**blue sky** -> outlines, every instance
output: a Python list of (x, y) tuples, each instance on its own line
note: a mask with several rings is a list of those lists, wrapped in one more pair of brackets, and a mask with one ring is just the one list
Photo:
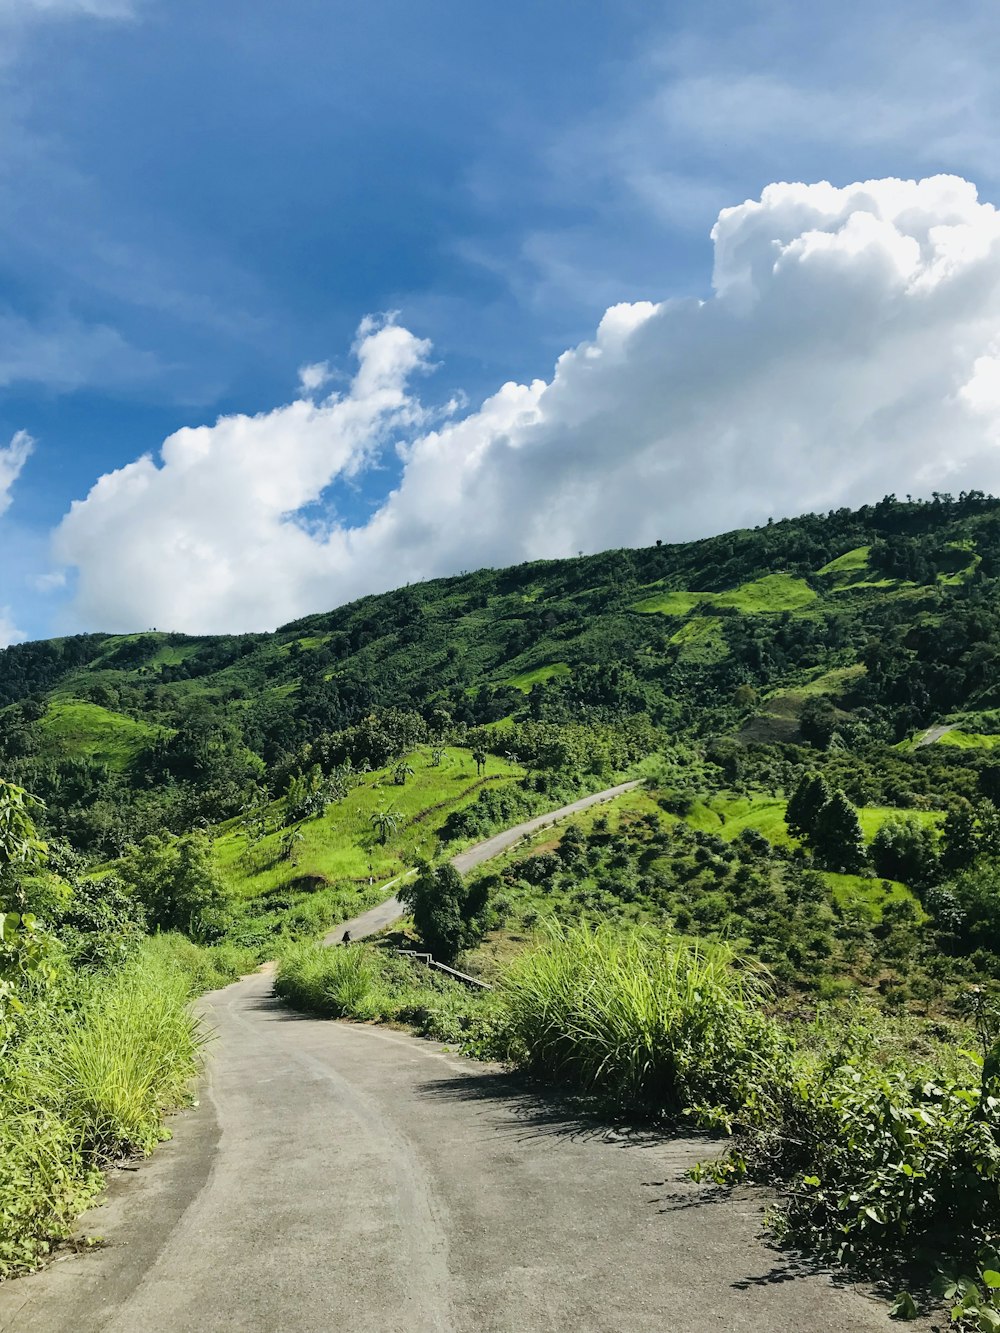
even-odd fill
[[(0, 519), (0, 627), (33, 637), (75, 628), (258, 628), (390, 582), (465, 566), (461, 544), (434, 545), (432, 509), (376, 556), (349, 537), (314, 567), (290, 553), (287, 577), (256, 616), (251, 589), (236, 587), (252, 527), (230, 537), (149, 523), (116, 505), (91, 506), (92, 523), (52, 542), (72, 501), (84, 501), (97, 479), (152, 453), (179, 427), (210, 427), (222, 415), (270, 413), (295, 399), (299, 367), (327, 360), (332, 375), (322, 394), (349, 392), (361, 320), (393, 311), (397, 326), (432, 344), (405, 373), (408, 408), (381, 414), (350, 463), (316, 483), (290, 521), (330, 539), (367, 529), (403, 478), (414, 441), (448, 421), (470, 416), (506, 381), (551, 380), (557, 357), (589, 339), (615, 303), (712, 298), (713, 225), (721, 209), (758, 198), (771, 182), (858, 181), (951, 173), (976, 183), (981, 201), (998, 201), (996, 71), (1000, 28), (991, 5), (847, 4), (821, 11), (795, 4), (521, 2), (498, 7), (441, 0), (375, 0), (360, 6), (317, 0), (212, 0), (0, 0), (0, 443), (25, 430), (35, 439)], [(652, 518), (633, 491), (634, 514), (623, 498), (616, 521), (579, 526), (543, 513), (513, 543), (468, 544), (467, 563), (552, 553), (546, 534), (558, 531), (565, 551), (646, 536)], [(188, 584), (200, 575), (176, 553), (196, 549), (220, 589), (214, 602), (196, 605), (152, 580), (118, 597), (97, 546), (125, 568), (143, 531), (160, 531), (161, 548), (140, 553)], [(556, 446), (535, 475), (570, 496), (576, 473), (548, 471)], [(634, 438), (626, 409), (603, 423), (608, 440)], [(813, 502), (812, 489), (774, 493), (777, 510)], [(759, 511), (721, 504), (719, 520), (747, 521)], [(657, 459), (691, 445), (663, 435)], [(809, 450), (809, 422), (796, 419), (794, 437)], [(665, 537), (695, 535), (665, 517)], [(907, 479), (904, 459), (885, 480)]]

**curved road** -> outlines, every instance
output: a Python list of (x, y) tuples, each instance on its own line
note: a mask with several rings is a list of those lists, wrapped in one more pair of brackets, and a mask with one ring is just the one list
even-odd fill
[[(555, 823), (567, 816), (581, 812), (597, 804), (606, 802), (641, 785), (638, 781), (630, 781), (579, 799), (558, 809), (518, 824), (481, 842), (452, 858), (452, 864), (463, 874), (510, 848), (523, 838)], [(329, 945), (340, 942), (345, 931), (350, 930), (352, 938), (359, 939), (378, 932), (402, 917), (406, 911), (405, 906), (394, 896), (354, 919), (338, 926), (324, 937), (323, 943)], [(415, 872), (410, 871), (398, 876), (383, 886), (386, 890)]]
[(257, 974), (203, 998), (202, 1007), (217, 1036), (202, 1102), (175, 1120), (175, 1135), (137, 1172), (113, 1176), (106, 1202), (83, 1219), (86, 1233), (104, 1236), (105, 1248), (59, 1260), (42, 1273), (0, 1286), (0, 1328), (16, 1333), (333, 1333), (694, 1333), (751, 1330), (769, 1333), (889, 1333), (885, 1309), (854, 1289), (796, 1267), (760, 1241), (761, 1196), (751, 1193), (720, 1199), (682, 1174), (711, 1145), (589, 1129), (532, 1097), (499, 1070), (456, 1057), (434, 1044), (385, 1029), (300, 1017), (275, 1001), (268, 975)]

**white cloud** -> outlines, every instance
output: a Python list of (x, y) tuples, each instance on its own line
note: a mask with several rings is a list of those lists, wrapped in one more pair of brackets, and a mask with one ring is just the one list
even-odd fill
[(327, 384), (332, 379), (332, 372), (327, 361), (303, 365), (299, 371), (299, 385), (304, 396), (311, 395)]
[(34, 447), (34, 440), (25, 430), (16, 432), (7, 446), (0, 447), (0, 514), (4, 513), (12, 502), (10, 493)]
[(14, 643), (21, 642), (26, 639), (27, 635), (16, 627), (11, 618), (10, 607), (0, 606), (0, 649), (4, 649)]
[[(103, 478), (65, 517), (54, 539), (58, 560), (78, 570), (75, 610), (80, 624), (121, 629), (151, 624), (200, 631), (266, 627), (369, 591), (477, 565), (699, 536), (778, 515), (876, 499), (889, 490), (1000, 489), (1000, 215), (965, 180), (938, 176), (923, 181), (877, 180), (847, 186), (774, 184), (757, 199), (722, 211), (714, 228), (714, 294), (708, 299), (617, 305), (608, 310), (593, 338), (562, 354), (549, 381), (505, 385), (479, 408), (432, 430), (406, 379), (425, 363), (430, 348), (398, 325), (363, 326), (356, 349), (361, 364), (349, 392), (315, 404), (304, 399), (256, 418), (234, 417), (169, 437), (157, 462), (147, 456)], [(297, 512), (321, 498), (329, 484), (372, 465), (390, 439), (401, 439), (402, 480), (369, 520), (353, 527), (336, 516), (308, 526)]]

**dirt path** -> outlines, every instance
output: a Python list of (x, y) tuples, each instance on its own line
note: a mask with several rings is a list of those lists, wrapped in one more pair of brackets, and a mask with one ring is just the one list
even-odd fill
[[(258, 974), (203, 998), (200, 1005), (216, 1037), (200, 1106), (175, 1119), (175, 1136), (138, 1173), (113, 1177), (106, 1202), (83, 1219), (85, 1233), (104, 1237), (105, 1248), (60, 1260), (39, 1274), (0, 1286), (0, 1329), (16, 1333), (437, 1333), (890, 1333), (885, 1307), (768, 1249), (759, 1237), (763, 1202), (759, 1193), (723, 1198), (685, 1179), (684, 1169), (712, 1149), (703, 1142), (617, 1134), (579, 1124), (502, 1073), (402, 1033), (298, 1016), (273, 999), (270, 976)], [(547, 822), (609, 795), (602, 792), (462, 855), (484, 859)], [(377, 908), (349, 925), (356, 936), (384, 924)]]

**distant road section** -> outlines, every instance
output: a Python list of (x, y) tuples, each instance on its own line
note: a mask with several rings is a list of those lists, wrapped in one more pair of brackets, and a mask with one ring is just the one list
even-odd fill
[(952, 728), (946, 724), (944, 725), (937, 725), (930, 728), (915, 742), (915, 748), (922, 748), (937, 742)]
[[(452, 863), (460, 873), (465, 873), (506, 850), (523, 838), (566, 817), (612, 799), (641, 785), (638, 781), (630, 781), (582, 798), (558, 809), (525, 821), (491, 837), (452, 858)], [(352, 939), (359, 939), (378, 932), (402, 917), (407, 910), (394, 895), (369, 911), (336, 927), (324, 937), (323, 944), (330, 945), (340, 942), (345, 931), (349, 931)], [(388, 882), (384, 887), (389, 889), (407, 877), (405, 873)]]

